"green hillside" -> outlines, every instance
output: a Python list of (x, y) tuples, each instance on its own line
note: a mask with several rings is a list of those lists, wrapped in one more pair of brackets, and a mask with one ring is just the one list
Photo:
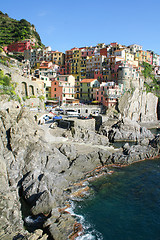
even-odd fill
[(5, 13), (4, 15), (0, 10), (0, 46), (7, 45), (13, 42), (22, 40), (27, 39), (35, 39), (38, 46), (43, 46), (39, 35), (36, 31), (35, 27), (30, 23), (24, 19), (22, 19), (19, 21), (11, 18)]

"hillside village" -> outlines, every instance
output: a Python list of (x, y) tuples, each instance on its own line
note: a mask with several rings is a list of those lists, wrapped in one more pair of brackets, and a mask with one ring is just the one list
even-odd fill
[[(35, 27), (23, 19), (19, 21), (11, 19), (0, 11), (0, 25), (4, 27), (0, 33), (0, 131), (0, 145), (1, 149), (0, 158), (0, 180), (1, 184), (0, 193), (1, 204), (0, 209), (1, 216), (0, 221), (0, 239), (32, 239), (46, 240), (75, 239), (84, 234), (83, 225), (69, 211), (70, 201), (81, 200), (90, 193), (90, 183), (99, 178), (112, 174), (121, 168), (135, 162), (159, 157), (160, 151), (160, 135), (147, 129), (160, 130), (160, 100), (160, 56), (151, 50), (143, 50), (142, 46), (135, 44), (125, 46), (116, 42), (106, 44), (101, 42), (95, 46), (77, 47), (65, 51), (65, 53), (44, 46), (36, 32)], [(124, 145), (117, 148), (116, 143)], [(12, 36), (8, 37), (13, 27)], [(74, 117), (77, 110), (78, 116)], [(30, 34), (34, 31), (34, 36)]]
[[(18, 92), (19, 97), (23, 100), (33, 97), (39, 97), (44, 98), (47, 103), (53, 106), (59, 105), (64, 106), (70, 104), (95, 104), (100, 105), (107, 109), (117, 104), (119, 98), (127, 91), (133, 92), (137, 88), (142, 91), (146, 89), (153, 92), (158, 96), (159, 92), (158, 80), (160, 75), (160, 69), (159, 62), (160, 58), (158, 54), (151, 50), (143, 50), (142, 46), (135, 44), (127, 46), (114, 42), (108, 44), (100, 43), (95, 46), (75, 47), (69, 50), (64, 53), (57, 50), (52, 50), (51, 47), (45, 47), (42, 43), (40, 37), (32, 23), (32, 25), (24, 19), (18, 21), (9, 17), (7, 14), (0, 13), (0, 25), (2, 28), (0, 35), (0, 63), (10, 68), (10, 72), (2, 67), (4, 74), (9, 74), (14, 82), (21, 82)], [(12, 70), (13, 67), (18, 67), (19, 74), (24, 78), (15, 77)], [(154, 80), (154, 84), (150, 83)]]
[[(75, 47), (69, 50), (67, 50), (63, 53), (58, 51), (53, 51), (51, 47), (37, 48), (33, 48), (35, 43), (30, 40), (17, 41), (3, 48), (6, 53), (11, 55), (14, 54), (21, 53), (24, 59), (23, 62), (25, 66), (23, 69), (23, 76), (30, 78), (31, 81), (43, 82), (44, 90), (44, 95), (47, 100), (53, 100), (53, 103), (59, 103), (62, 105), (77, 103), (94, 103), (101, 104), (107, 108), (108, 108), (116, 104), (118, 99), (125, 91), (132, 90), (138, 87), (138, 88), (143, 90), (145, 79), (143, 72), (145, 67), (144, 63), (146, 63), (152, 67), (152, 72), (156, 77), (160, 76), (159, 55), (150, 50), (144, 51), (140, 45), (135, 44), (128, 46), (121, 45), (116, 42), (108, 44), (98, 44), (95, 46), (76, 48)], [(27, 95), (26, 89), (25, 91), (26, 95)]]

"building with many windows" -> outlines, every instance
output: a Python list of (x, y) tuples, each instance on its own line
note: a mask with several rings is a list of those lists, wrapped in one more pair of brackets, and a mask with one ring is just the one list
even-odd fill
[(115, 82), (107, 82), (109, 83), (103, 82), (100, 86), (100, 88), (96, 90), (96, 100), (104, 106), (108, 108), (113, 106), (116, 105), (118, 99), (123, 93), (123, 84), (115, 84)]
[(11, 44), (7, 46), (7, 51), (10, 52), (24, 52), (26, 50), (32, 49), (33, 45), (34, 47), (35, 45), (36, 44), (29, 39), (25, 39), (27, 40), (17, 41), (19, 42), (14, 42)]
[(96, 89), (99, 88), (100, 84), (98, 80), (96, 79), (83, 79), (80, 83), (80, 99), (83, 99), (85, 101), (92, 101), (96, 99)]
[(67, 103), (70, 102), (74, 101), (75, 97), (75, 77), (71, 75), (60, 75), (58, 76), (52, 80), (51, 85), (51, 98), (58, 98), (60, 101), (62, 105)]

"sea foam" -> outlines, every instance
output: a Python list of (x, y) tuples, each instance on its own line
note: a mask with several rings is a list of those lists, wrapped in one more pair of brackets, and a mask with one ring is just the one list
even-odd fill
[(72, 200), (70, 203), (70, 207), (69, 207), (65, 210), (68, 211), (71, 215), (75, 217), (78, 223), (79, 221), (80, 225), (81, 223), (84, 231), (82, 232), (84, 233), (79, 233), (79, 236), (75, 239), (78, 240), (103, 240), (103, 238), (102, 234), (95, 230), (94, 231), (94, 226), (93, 226), (86, 220), (84, 216), (80, 215), (75, 213), (75, 209), (76, 207), (74, 202)]

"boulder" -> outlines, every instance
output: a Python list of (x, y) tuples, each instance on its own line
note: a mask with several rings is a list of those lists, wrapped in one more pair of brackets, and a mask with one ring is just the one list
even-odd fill
[(108, 133), (108, 137), (111, 142), (118, 141), (139, 141), (142, 139), (149, 138), (149, 139), (154, 137), (154, 136), (149, 130), (144, 127), (141, 127), (137, 122), (133, 121), (132, 121), (128, 118), (123, 118), (123, 119), (119, 121), (111, 127), (111, 128)]

